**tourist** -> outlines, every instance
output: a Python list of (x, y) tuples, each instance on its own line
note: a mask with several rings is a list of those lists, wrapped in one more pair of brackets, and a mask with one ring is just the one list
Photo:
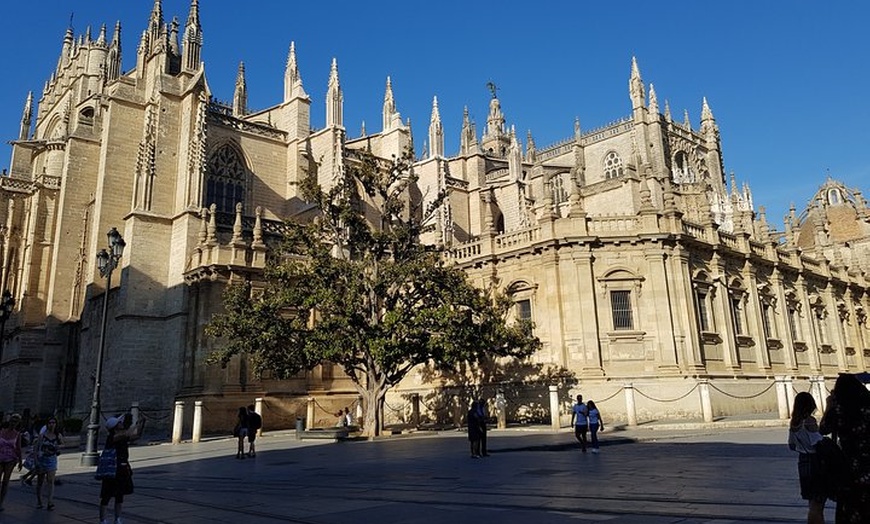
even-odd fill
[(839, 444), (847, 463), (848, 474), (843, 486), (836, 498), (836, 524), (850, 523), (863, 524), (870, 522), (870, 393), (854, 374), (841, 373), (835, 382), (835, 386), (828, 399), (828, 406), (822, 419), (821, 434), (831, 434)]
[(120, 417), (110, 417), (106, 422), (105, 426), (108, 432), (105, 444), (105, 449), (115, 449), (117, 465), (116, 473), (114, 478), (103, 478), (100, 493), (100, 499), (99, 516), (101, 524), (108, 524), (107, 513), (109, 501), (114, 498), (114, 524), (121, 524), (122, 506), (125, 496), (133, 493), (132, 469), (129, 463), (129, 444), (139, 438), (144, 427), (145, 418), (140, 416), (134, 426), (132, 414), (128, 413)]
[(47, 508), (50, 512), (55, 506), (53, 502), (54, 488), (54, 482), (57, 469), (59, 450), (63, 442), (63, 438), (57, 428), (57, 418), (52, 416), (48, 420), (44, 429), (40, 434), (34, 447), (35, 455), (35, 467), (37, 478), (36, 494), (37, 498), (37, 508), (43, 508), (43, 486), (45, 486)]
[(237, 438), (237, 452), (236, 459), (245, 459), (244, 445), (245, 439), (248, 434), (248, 422), (247, 409), (245, 406), (238, 408), (237, 417), (237, 421), (232, 434)]
[(593, 401), (589, 400), (587, 403), (588, 425), (591, 443), (591, 451), (596, 454), (600, 452), (599, 447), (598, 432), (604, 430), (603, 420), (601, 418), (600, 412)]
[(38, 417), (34, 417), (31, 421), (27, 416), (27, 422), (23, 421), (22, 442), (22, 448), (25, 457), (24, 466), (27, 471), (20, 477), (20, 481), (28, 486), (32, 486), (33, 478), (36, 477), (35, 458), (35, 444), (38, 438), (39, 432), (38, 428), (43, 426)]
[(481, 441), (483, 436), (481, 430), (483, 425), (480, 419), (480, 412), (478, 408), (478, 401), (473, 401), (467, 414), (467, 424), (468, 438), (470, 442), (471, 454), (471, 458), (481, 458)]
[(344, 415), (345, 421), (344, 425), (348, 427), (356, 425), (354, 423), (353, 416), (350, 411), (348, 407), (344, 408)]
[(20, 420), (20, 416), (16, 414), (12, 414), (9, 419), (0, 423), (0, 483), (0, 513), (4, 508), (4, 502), (13, 470), (16, 464), (19, 470), (22, 468), (22, 458), (21, 435), (19, 431)]
[(247, 437), (249, 444), (248, 456), (253, 458), (256, 454), (255, 449), (255, 441), (257, 437), (258, 430), (262, 427), (262, 418), (255, 410), (255, 406), (252, 404), (247, 407), (247, 428), (248, 430)]
[(488, 414), (486, 408), (486, 402), (481, 399), (477, 399), (477, 419), (479, 424), (480, 438), (480, 454), (483, 458), (489, 456), (487, 449), (487, 422)]
[(576, 402), (572, 409), (571, 423), (575, 431), (575, 437), (580, 443), (582, 452), (586, 454), (587, 448), (588, 414), (588, 408), (586, 404), (584, 404), (582, 395), (577, 394)]
[(808, 524), (824, 524), (824, 506), (827, 499), (821, 469), (819, 455), (816, 451), (816, 446), (823, 438), (819, 431), (819, 426), (813, 414), (817, 408), (815, 400), (809, 392), (800, 392), (795, 397), (788, 435), (788, 445), (791, 450), (799, 453), (798, 464), (799, 481), (801, 497), (809, 503), (807, 520)]

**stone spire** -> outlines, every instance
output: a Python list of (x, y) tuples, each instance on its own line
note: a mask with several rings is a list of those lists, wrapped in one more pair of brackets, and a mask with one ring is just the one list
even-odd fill
[(74, 36), (72, 27), (68, 27), (65, 33), (62, 44), (61, 56), (59, 57), (57, 69), (58, 72), (70, 62), (70, 58), (73, 51), (74, 41)]
[(690, 130), (692, 129), (691, 124), (691, 122), (688, 111), (687, 109), (684, 109), (684, 120), (683, 124), (686, 129)]
[(333, 57), (331, 68), (326, 99), (326, 127), (343, 127), (343, 95), (340, 87), (337, 60)]
[(109, 49), (106, 62), (107, 64), (107, 81), (112, 81), (116, 80), (120, 77), (121, 69), (121, 26), (120, 21), (117, 21), (115, 25), (113, 37)]
[(505, 123), (505, 118), (502, 112), (499, 99), (497, 97), (497, 89), (493, 83), (489, 84), (492, 94), (489, 106), (489, 110), (486, 129), (483, 135), (482, 144), (485, 153), (491, 155), (504, 158), (507, 154), (510, 147), (510, 138), (506, 130)]
[(527, 133), (526, 161), (530, 163), (536, 163), (537, 157), (536, 146), (530, 129)]
[(105, 47), (107, 44), (106, 33), (107, 35), (106, 28), (106, 24), (101, 24), (100, 31), (96, 43), (98, 46)]
[(460, 155), (470, 154), (478, 151), (475, 126), (473, 122), (471, 122), (467, 106), (463, 110), (463, 120), (460, 139)]
[(430, 158), (440, 157), (444, 157), (444, 136), (442, 124), (438, 106), (437, 95), (433, 99), (433, 103), (428, 136), (430, 147)]
[(631, 65), (631, 73), (629, 83), (629, 91), (633, 110), (645, 107), (645, 90), (637, 62), (636, 58), (633, 55)]
[(654, 85), (650, 82), (649, 91), (649, 111), (655, 116), (657, 116), (659, 112), (659, 109), (657, 97), (654, 87)]
[(33, 92), (29, 90), (25, 103), (22, 117), (20, 125), (19, 140), (27, 140), (30, 135), (33, 105)]
[(391, 78), (387, 75), (384, 99), (382, 117), (382, 130), (385, 132), (395, 128), (401, 126), (401, 117), (396, 108), (391, 82)]
[(701, 125), (700, 131), (702, 135), (704, 135), (707, 140), (709, 145), (715, 146), (715, 143), (718, 142), (719, 134), (719, 130), (712, 112), (708, 104), (706, 97), (704, 97), (702, 102)]
[(291, 41), (285, 68), (284, 83), (284, 103), (296, 98), (305, 98), (307, 95), (304, 90), (300, 73), (298, 68), (295, 45), (295, 42)]
[(199, 70), (201, 64), (202, 30), (200, 25), (198, 0), (192, 0), (187, 20), (185, 26), (182, 47), (183, 52), (182, 69), (187, 72), (194, 72)]
[(238, 117), (244, 116), (247, 112), (247, 90), (246, 86), (244, 62), (239, 63), (235, 86), (233, 100), (233, 116)]
[(670, 123), (672, 120), (671, 112), (668, 100), (666, 98), (665, 102), (664, 113), (665, 120)]
[(172, 22), (171, 20), (168, 39), (169, 49), (172, 56), (176, 57), (180, 56), (179, 43), (178, 39), (179, 33), (179, 23), (177, 17), (173, 17)]
[(161, 33), (163, 32), (165, 24), (163, 16), (162, 5), (161, 0), (155, 0), (149, 20), (147, 31), (149, 36), (149, 41), (151, 45), (150, 51), (155, 51), (161, 44)]

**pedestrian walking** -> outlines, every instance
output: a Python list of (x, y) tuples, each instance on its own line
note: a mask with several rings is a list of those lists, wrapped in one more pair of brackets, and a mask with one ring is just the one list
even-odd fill
[(575, 432), (575, 437), (581, 445), (581, 449), (583, 453), (587, 452), (588, 411), (588, 407), (583, 401), (583, 396), (578, 394), (576, 398), (576, 402), (572, 409), (572, 413), (571, 424), (573, 425)]
[(489, 456), (487, 449), (487, 425), (488, 413), (486, 409), (486, 402), (482, 399), (477, 399), (477, 419), (479, 423), (480, 439), (480, 454), (483, 458)]
[(22, 457), (21, 434), (19, 430), (20, 422), (20, 416), (16, 414), (12, 414), (9, 419), (0, 423), (0, 512), (4, 511), (4, 503), (13, 470), (16, 464), (20, 472), (22, 466)]
[(478, 401), (473, 401), (468, 411), (466, 420), (467, 424), (468, 438), (470, 442), (471, 454), (471, 458), (480, 458), (481, 456), (482, 423), (480, 419), (480, 412), (478, 408)]
[(114, 449), (116, 453), (116, 473), (114, 478), (103, 478), (100, 493), (100, 499), (99, 516), (101, 524), (110, 524), (107, 517), (109, 500), (114, 499), (114, 524), (122, 524), (122, 506), (126, 495), (132, 494), (134, 490), (132, 476), (132, 469), (129, 463), (129, 445), (140, 437), (146, 420), (141, 415), (134, 426), (132, 414), (128, 413), (120, 417), (110, 417), (106, 422), (105, 426), (108, 432), (105, 444), (105, 449)]
[(593, 400), (589, 400), (587, 404), (588, 426), (590, 434), (591, 448), (592, 453), (598, 454), (600, 450), (599, 447), (598, 432), (604, 430), (604, 424), (599, 410)]
[(345, 420), (344, 425), (347, 427), (354, 426), (354, 419), (348, 407), (344, 407), (344, 416)]
[(844, 484), (837, 495), (835, 520), (836, 524), (865, 524), (870, 522), (870, 393), (854, 374), (841, 373), (836, 380), (834, 389), (828, 399), (828, 406), (823, 416), (820, 429), (822, 434), (831, 434), (839, 444), (848, 466)]
[(247, 424), (248, 432), (247, 437), (249, 445), (248, 457), (255, 457), (256, 454), (255, 449), (255, 441), (257, 437), (258, 430), (262, 427), (262, 418), (255, 410), (255, 404), (250, 404), (247, 408)]
[(816, 419), (813, 415), (817, 408), (815, 400), (809, 392), (800, 392), (795, 396), (788, 434), (788, 445), (791, 450), (798, 453), (798, 465), (799, 481), (801, 497), (808, 502), (808, 513), (807, 520), (808, 524), (824, 524), (824, 508), (826, 500), (826, 488), (823, 480), (820, 461), (816, 446), (823, 438), (819, 431), (819, 426)]
[(24, 467), (27, 471), (20, 477), (20, 481), (28, 486), (32, 486), (34, 477), (36, 477), (35, 448), (35, 444), (39, 435), (39, 430), (43, 425), (39, 418), (35, 416), (32, 420), (28, 417), (23, 419), (22, 444), (23, 453), (25, 458), (24, 463)]
[(51, 512), (55, 507), (53, 500), (56, 473), (58, 462), (59, 449), (63, 442), (63, 438), (57, 428), (57, 418), (52, 416), (47, 421), (44, 431), (41, 431), (34, 448), (35, 454), (35, 466), (37, 478), (36, 494), (37, 500), (37, 508), (43, 508), (43, 487), (45, 492), (47, 504), (46, 508)]
[(247, 408), (243, 406), (238, 409), (236, 424), (233, 431), (233, 435), (237, 438), (237, 452), (236, 459), (245, 459), (245, 440), (248, 434), (248, 421)]

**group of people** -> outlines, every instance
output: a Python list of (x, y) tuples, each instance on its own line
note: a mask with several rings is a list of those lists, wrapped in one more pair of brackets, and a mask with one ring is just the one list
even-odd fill
[(807, 524), (823, 524), (825, 502), (830, 499), (836, 502), (835, 524), (857, 524), (870, 522), (870, 392), (855, 375), (843, 373), (837, 379), (820, 422), (813, 416), (817, 409), (816, 401), (810, 393), (804, 392), (798, 393), (794, 400), (788, 435), (789, 448), (799, 453), (798, 469), (801, 497), (809, 502)]
[(347, 406), (343, 410), (339, 410), (336, 414), (337, 419), (336, 424), (337, 427), (347, 427), (354, 426), (354, 418)]
[[(237, 450), (236, 459), (242, 459), (248, 457), (252, 458), (256, 456), (255, 445), (258, 431), (262, 428), (262, 417), (257, 413), (253, 404), (238, 408), (236, 425), (233, 430), (233, 434), (237, 439)], [(247, 439), (249, 446), (247, 454), (245, 452), (245, 440)]]
[(471, 405), (467, 415), (467, 422), (468, 438), (470, 442), (471, 454), (471, 458), (475, 459), (488, 456), (486, 440), (487, 428), (487, 414), (485, 401), (481, 400), (474, 400)]
[(36, 488), (37, 508), (45, 507), (50, 511), (54, 509), (54, 489), (56, 482), (57, 460), (63, 440), (56, 417), (50, 417), (40, 429), (36, 430), (40, 423), (35, 423), (32, 431), (26, 428), (20, 415), (12, 414), (0, 424), (0, 511), (2, 511), (12, 473), (16, 466), (19, 471), (26, 465), (28, 472), (21, 476), (24, 483), (32, 484), (32, 478), (36, 476)]
[[(572, 412), (571, 424), (574, 428), (576, 438), (580, 444), (582, 453), (587, 453), (587, 446), (590, 445), (592, 453), (599, 453), (600, 449), (598, 436), (598, 432), (604, 430), (604, 424), (600, 412), (592, 399), (584, 404), (583, 400), (583, 396), (578, 394)], [(587, 444), (587, 431), (589, 434), (589, 441)]]

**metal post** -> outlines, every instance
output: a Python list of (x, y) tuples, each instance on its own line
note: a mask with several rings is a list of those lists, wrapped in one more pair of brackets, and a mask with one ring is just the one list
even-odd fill
[(202, 417), (203, 401), (197, 399), (194, 404), (194, 412), (192, 434), (192, 442), (196, 443), (200, 442), (201, 438), (202, 428)]
[(553, 430), (559, 430), (561, 425), (560, 422), (560, 415), (558, 391), (558, 386), (552, 385), (548, 386), (549, 392), (549, 398), (551, 421), (551, 426)]
[(92, 467), (98, 465), (99, 455), (97, 451), (97, 442), (100, 425), (99, 419), (100, 407), (100, 394), (103, 360), (105, 348), (109, 294), (111, 287), (111, 283), (112, 269), (109, 269), (106, 275), (106, 288), (104, 294), (101, 323), (99, 344), (96, 367), (94, 388), (87, 434), (86, 449), (81, 458), (80, 463), (83, 466), (88, 466)]
[(132, 425), (135, 426), (140, 418), (140, 409), (139, 402), (132, 402), (130, 411), (132, 418)]

